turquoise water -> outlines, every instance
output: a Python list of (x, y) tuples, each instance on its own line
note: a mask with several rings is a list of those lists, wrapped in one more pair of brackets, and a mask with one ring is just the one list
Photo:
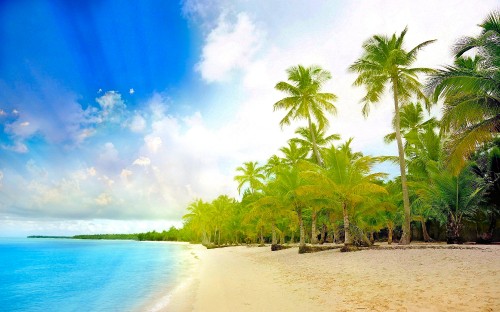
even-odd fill
[(179, 273), (185, 269), (185, 261), (188, 250), (188, 245), (148, 242), (53, 239), (0, 239), (0, 311), (135, 311), (144, 309), (146, 303), (156, 300), (175, 286), (179, 279)]

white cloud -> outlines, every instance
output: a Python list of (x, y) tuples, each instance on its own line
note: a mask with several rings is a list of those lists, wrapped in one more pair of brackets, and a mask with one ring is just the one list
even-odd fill
[(133, 165), (144, 166), (149, 166), (151, 164), (151, 160), (147, 157), (141, 156), (133, 162)]
[(111, 204), (112, 200), (112, 198), (109, 194), (105, 193), (101, 193), (98, 197), (95, 198), (95, 203), (100, 206), (105, 206)]
[(96, 102), (100, 105), (103, 110), (110, 110), (117, 105), (124, 105), (124, 104), (119, 93), (115, 91), (106, 91), (105, 94), (100, 97), (96, 98)]
[(134, 89), (132, 88), (130, 88), (129, 93), (130, 95), (131, 93), (131, 95), (135, 93)]
[(2, 109), (0, 109), (0, 116), (5, 116), (8, 114)]
[(144, 130), (146, 127), (146, 120), (141, 115), (137, 114), (132, 118), (132, 119), (129, 125), (130, 130), (137, 133), (144, 131)]
[(130, 170), (126, 169), (122, 169), (122, 170), (120, 174), (120, 178), (126, 183), (130, 182), (129, 181), (129, 176), (130, 178), (133, 174), (134, 173)]
[[(184, 116), (169, 108), (179, 106), (178, 99), (155, 93), (138, 111), (127, 111), (119, 92), (110, 91), (97, 98), (99, 109), (89, 107), (83, 112), (74, 95), (58, 93), (64, 100), (55, 101), (48, 111), (69, 110), (60, 116), (75, 116), (61, 127), (55, 116), (43, 114), (45, 107), (40, 103), (40, 109), (27, 114), (22, 106), (15, 122), (6, 126), (12, 136), (12, 146), (1, 147), (28, 151), (22, 140), (38, 133), (58, 143), (68, 137), (82, 136), (81, 142), (94, 133), (91, 125), (104, 122), (123, 109), (127, 122), (119, 124), (141, 134), (142, 141), (132, 134), (139, 147), (127, 138), (104, 138), (94, 135), (92, 144), (100, 144), (77, 162), (67, 165), (71, 169), (43, 171), (43, 164), (37, 169), (32, 166), (28, 174), (3, 170), (0, 208), (4, 214), (78, 219), (74, 222), (39, 222), (52, 234), (58, 231), (96, 232), (124, 232), (128, 229), (151, 230), (151, 223), (134, 221), (134, 228), (124, 221), (90, 221), (109, 218), (126, 219), (157, 218), (179, 221), (188, 203), (197, 196), (209, 201), (221, 194), (237, 196), (233, 170), (244, 161), (256, 160), (263, 162), (291, 138), (296, 127), (305, 123), (299, 121), (281, 130), (278, 124), (285, 111), (273, 112), (272, 105), (284, 95), (274, 89), (276, 82), (286, 79), (285, 68), (300, 63), (306, 65), (317, 64), (332, 72), (333, 78), (323, 89), (338, 95), (338, 116), (330, 118), (330, 133), (340, 133), (344, 139), (354, 136), (354, 148), (373, 155), (396, 154), (396, 147), (384, 144), (381, 137), (391, 131), (392, 105), (390, 97), (384, 98), (367, 119), (362, 118), (360, 102), (364, 89), (351, 87), (356, 75), (347, 73), (346, 69), (361, 53), (362, 42), (375, 33), (390, 34), (401, 31), (408, 24), (407, 48), (425, 40), (437, 38), (438, 42), (424, 49), (418, 60), (418, 65), (434, 67), (451, 61), (449, 49), (454, 40), (463, 35), (475, 35), (478, 24), (495, 4), (491, 1), (463, 2), (459, 7), (452, 2), (366, 1), (351, 3), (316, 1), (301, 2), (247, 1), (227, 1), (206, 3), (188, 0), (193, 12), (200, 15), (205, 38), (197, 69), (204, 81), (225, 83), (222, 87), (215, 84), (205, 85), (211, 93), (199, 110)], [(196, 107), (193, 98), (182, 99), (192, 107)], [(21, 119), (31, 121), (26, 127), (21, 127)], [(32, 99), (23, 97), (19, 102)]]
[(244, 68), (248, 66), (253, 56), (258, 49), (263, 36), (261, 31), (256, 27), (248, 15), (244, 13), (240, 13), (235, 17), (236, 21), (233, 23), (224, 15), (220, 15), (218, 25), (208, 35), (206, 39), (206, 43), (203, 49), (200, 63), (197, 64), (197, 69), (205, 80), (209, 82), (222, 81), (227, 81), (230, 77), (234, 70)]
[(103, 119), (112, 122), (119, 122), (121, 119), (123, 113), (126, 108), (126, 106), (122, 98), (120, 93), (116, 91), (107, 91), (100, 97), (96, 98), (96, 102), (100, 105), (101, 109), (100, 113)]
[(98, 178), (98, 179), (102, 181), (105, 185), (109, 187), (114, 186), (112, 185), (116, 182), (107, 176), (105, 175), (102, 176)]
[(118, 151), (112, 142), (108, 142), (104, 144), (105, 145), (101, 148), (101, 152), (99, 155), (99, 159), (101, 162), (108, 163), (113, 163), (117, 161), (118, 161)]
[(160, 137), (154, 136), (155, 137), (150, 136), (146, 136), (144, 139), (149, 150), (150, 151), (154, 153), (158, 151), (162, 144), (162, 140)]
[(89, 167), (91, 168), (87, 168), (86, 171), (89, 176), (95, 176), (97, 172), (95, 168), (93, 167)]
[(6, 150), (10, 150), (19, 153), (26, 153), (29, 151), (27, 146), (24, 143), (17, 141), (12, 145), (2, 145), (2, 148)]

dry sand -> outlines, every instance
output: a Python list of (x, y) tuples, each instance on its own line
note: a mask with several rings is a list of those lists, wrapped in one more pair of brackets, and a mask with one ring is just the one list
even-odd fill
[(208, 250), (198, 245), (192, 245), (191, 253), (195, 262), (195, 269), (191, 271), (191, 278), (171, 295), (168, 306), (163, 308), (167, 311), (325, 311), (500, 311), (500, 246), (480, 246), (465, 250), (453, 249), (367, 250), (345, 253), (334, 250), (299, 255), (297, 248), (271, 252), (269, 247), (233, 247)]

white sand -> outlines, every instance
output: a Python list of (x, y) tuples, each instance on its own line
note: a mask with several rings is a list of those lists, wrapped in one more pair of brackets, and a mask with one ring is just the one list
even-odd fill
[(346, 253), (333, 250), (310, 254), (298, 254), (297, 248), (271, 252), (269, 247), (233, 247), (208, 250), (198, 245), (192, 245), (192, 255), (197, 263), (192, 273), (192, 279), (174, 292), (164, 311), (356, 311), (500, 311), (500, 246), (483, 246), (473, 250), (432, 249), (418, 250), (368, 250)]

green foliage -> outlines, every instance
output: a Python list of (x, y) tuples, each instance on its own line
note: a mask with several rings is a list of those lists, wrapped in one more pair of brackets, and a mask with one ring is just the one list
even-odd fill
[[(386, 142), (397, 141), (401, 176), (389, 181), (383, 180), (387, 175), (373, 170), (375, 164), (396, 158), (366, 156), (351, 149), (352, 139), (336, 147), (330, 144), (340, 136), (325, 134), (329, 124), (327, 115), (336, 113), (334, 94), (322, 92), (322, 87), (331, 77), (330, 73), (318, 66), (294, 66), (287, 69), (288, 80), (277, 83), (275, 88), (286, 96), (274, 104), (274, 110), (286, 110), (279, 126), (291, 125), (293, 121), (305, 120), (308, 126), (296, 128), (296, 135), (261, 167), (258, 162), (250, 161), (237, 168), (235, 178), (241, 198), (238, 202), (224, 194), (209, 202), (198, 199), (190, 203), (184, 218), (184, 226), (174, 237), (203, 243), (210, 248), (243, 243), (271, 243), (275, 247), (293, 240), (299, 233), (301, 250), (310, 250), (305, 247), (306, 240), (316, 244), (319, 223), (322, 235), (335, 233), (337, 240), (343, 226), (346, 247), (369, 245), (374, 233), (387, 228), (391, 242), (393, 230), (398, 226), (403, 225), (402, 243), (409, 243), (410, 221), (437, 220), (447, 225), (449, 242), (459, 242), (462, 223), (465, 219), (480, 223), (486, 219), (495, 221), (498, 215), (499, 177), (498, 147), (489, 147), (477, 155), (474, 163), (452, 172), (447, 166), (446, 155), (455, 142), (457, 150), (470, 152), (477, 150), (478, 136), (489, 130), (488, 138), (498, 136), (498, 41), (498, 13), (492, 13), (481, 26), (484, 30), (477, 38), (464, 38), (456, 47), (457, 59), (455, 66), (436, 71), (426, 68), (412, 67), (420, 50), (435, 40), (424, 41), (408, 51), (403, 47), (407, 29), (391, 36), (374, 35), (363, 44), (363, 55), (348, 68), (358, 75), (353, 85), (366, 87), (362, 112), (367, 116), (371, 105), (379, 102), (387, 88), (391, 91), (394, 101), (394, 132), (386, 136)], [(443, 122), (425, 117), (424, 108), (429, 109), (432, 101), (444, 97), (445, 107)], [(433, 92), (431, 100), (427, 97), (419, 80), (424, 73), (433, 75), (427, 87)], [(462, 140), (470, 125), (476, 133), (472, 141)], [(467, 58), (462, 55), (472, 49), (478, 51), (475, 58)], [(482, 126), (492, 121), (496, 129)], [(151, 237), (161, 237), (160, 233), (151, 232)]]
[[(442, 123), (442, 131), (451, 135), (450, 140), (446, 147), (449, 157), (449, 164), (456, 174), (466, 165), (468, 158), (472, 155), (479, 145), (490, 142), (497, 137), (500, 130), (500, 11), (493, 11), (480, 26), (482, 32), (476, 37), (462, 37), (455, 47), (455, 60), (454, 65), (449, 65), (435, 72), (427, 82), (427, 90), (436, 100), (440, 98), (444, 99), (444, 105)], [(463, 55), (469, 51), (475, 51), (475, 57), (470, 57)]]
[(141, 234), (94, 234), (90, 235), (76, 235), (71, 238), (78, 239), (86, 239), (99, 240), (103, 239), (108, 240), (139, 240), (138, 237)]

